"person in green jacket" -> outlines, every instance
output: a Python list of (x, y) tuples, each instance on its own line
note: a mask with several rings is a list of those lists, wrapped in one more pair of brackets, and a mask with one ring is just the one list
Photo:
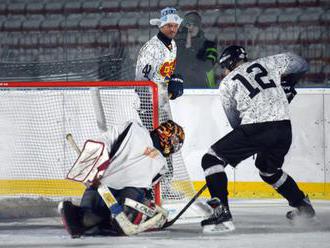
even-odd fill
[(217, 61), (217, 46), (216, 42), (209, 40), (205, 37), (204, 31), (201, 29), (202, 19), (200, 15), (197, 12), (193, 11), (185, 14), (183, 22), (175, 39), (177, 46), (177, 61), (175, 73), (182, 75), (185, 81), (184, 88), (216, 88), (217, 86), (215, 78), (214, 66)]

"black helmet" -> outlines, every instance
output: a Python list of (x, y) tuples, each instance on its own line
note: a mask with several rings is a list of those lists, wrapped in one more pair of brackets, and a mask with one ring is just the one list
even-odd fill
[(222, 68), (226, 68), (231, 71), (235, 68), (237, 63), (240, 61), (247, 61), (247, 54), (245, 48), (241, 46), (232, 45), (232, 46), (227, 47), (222, 53), (219, 60), (219, 64), (220, 64)]

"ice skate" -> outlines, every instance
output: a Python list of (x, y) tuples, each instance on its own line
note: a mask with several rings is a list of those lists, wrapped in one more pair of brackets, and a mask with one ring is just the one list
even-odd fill
[(228, 208), (227, 208), (223, 206), (218, 198), (213, 198), (206, 203), (213, 209), (213, 213), (209, 218), (202, 221), (201, 224), (203, 228), (203, 233), (220, 233), (227, 232), (235, 230), (235, 227), (232, 221), (232, 216)]
[(76, 238), (80, 237), (83, 233), (84, 228), (83, 227), (80, 221), (79, 212), (79, 207), (76, 206), (71, 203), (73, 202), (67, 201), (61, 201), (58, 206), (58, 210), (62, 218), (62, 220), (66, 230), (70, 234), (72, 238)]
[(286, 216), (292, 224), (300, 223), (304, 223), (317, 220), (316, 219), (315, 214), (315, 209), (314, 211), (313, 207), (307, 195), (295, 209), (287, 212)]

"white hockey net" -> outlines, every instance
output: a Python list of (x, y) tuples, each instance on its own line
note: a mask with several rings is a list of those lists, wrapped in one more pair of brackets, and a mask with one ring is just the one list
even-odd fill
[[(58, 201), (63, 198), (74, 197), (81, 197), (85, 186), (64, 179), (68, 172), (77, 157), (75, 152), (65, 141), (66, 133), (72, 133), (78, 145), (82, 146), (85, 140), (99, 134), (95, 113), (93, 106), (90, 88), (99, 87), (107, 125), (117, 124), (132, 119), (140, 119), (139, 113), (140, 99), (145, 98), (146, 109), (148, 113), (143, 122), (147, 123), (149, 130), (158, 125), (158, 111), (157, 86), (151, 82), (31, 82), (27, 83), (21, 82), (1, 83), (0, 84), (0, 152), (1, 161), (0, 168), (0, 197), (17, 199), (24, 198), (37, 198), (41, 197)], [(161, 198), (163, 202), (174, 201), (189, 199), (193, 196), (194, 190), (180, 153), (174, 155), (171, 162), (173, 170), (162, 182), (161, 190), (156, 192), (156, 197)], [(138, 88), (140, 97), (135, 93)]]

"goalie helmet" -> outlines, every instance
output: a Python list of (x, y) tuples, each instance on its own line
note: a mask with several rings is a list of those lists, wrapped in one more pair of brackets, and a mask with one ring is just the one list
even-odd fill
[(242, 61), (246, 62), (247, 60), (247, 54), (245, 48), (241, 46), (240, 46), (233, 45), (226, 48), (221, 55), (219, 60), (219, 64), (220, 64), (222, 68), (226, 68), (231, 71), (234, 70), (238, 62)]
[(163, 123), (157, 128), (155, 130), (159, 138), (161, 151), (164, 156), (166, 157), (173, 153), (174, 153), (180, 150), (184, 142), (185, 136), (183, 128), (179, 125), (171, 120), (169, 120)]

